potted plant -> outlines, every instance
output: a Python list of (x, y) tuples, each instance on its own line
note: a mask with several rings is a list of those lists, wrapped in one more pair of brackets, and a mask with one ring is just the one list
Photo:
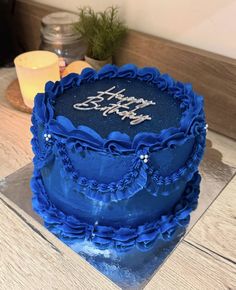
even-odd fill
[(115, 51), (119, 46), (127, 31), (127, 29), (123, 22), (119, 19), (118, 14), (118, 8), (114, 7), (108, 7), (105, 11), (96, 13), (91, 7), (80, 8), (79, 13), (80, 20), (75, 24), (75, 28), (78, 33), (82, 36), (87, 43), (87, 50), (86, 54), (85, 59), (90, 65), (96, 69), (100, 68), (104, 65), (108, 63), (112, 63), (112, 57)]

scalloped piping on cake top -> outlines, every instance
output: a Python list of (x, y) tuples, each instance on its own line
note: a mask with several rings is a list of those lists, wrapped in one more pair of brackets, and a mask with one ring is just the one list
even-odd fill
[[(166, 74), (161, 75), (157, 69), (153, 68), (138, 68), (133, 65), (125, 65), (119, 68), (113, 65), (106, 65), (98, 72), (92, 69), (87, 68), (83, 70), (81, 75), (73, 74), (68, 75), (59, 82), (48, 82), (45, 87), (45, 93), (39, 93), (35, 99), (35, 105), (33, 114), (38, 123), (45, 125), (45, 129), (49, 134), (54, 133), (57, 135), (81, 140), (85, 147), (95, 150), (116, 151), (113, 153), (132, 153), (139, 150), (139, 147), (144, 143), (150, 148), (154, 147), (158, 150), (168, 147), (184, 143), (186, 139), (192, 136), (196, 136), (204, 133), (206, 125), (205, 121), (205, 117), (203, 109), (203, 98), (195, 93), (190, 84), (186, 84), (176, 81)], [(55, 99), (66, 90), (75, 86), (79, 87), (82, 82), (91, 82), (105, 78), (136, 78), (145, 82), (150, 82), (156, 85), (158, 89), (165, 91), (180, 101), (180, 106), (183, 110), (179, 128), (173, 128), (163, 129), (160, 133), (144, 132), (140, 132), (132, 139), (126, 134), (119, 132), (111, 132), (106, 138), (102, 138), (99, 134), (89, 127), (81, 126), (75, 127), (70, 120), (65, 117), (60, 116), (55, 119), (54, 112), (54, 107)]]

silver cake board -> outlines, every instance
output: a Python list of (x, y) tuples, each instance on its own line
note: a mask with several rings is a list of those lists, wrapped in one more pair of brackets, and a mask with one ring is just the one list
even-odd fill
[[(200, 170), (202, 179), (200, 196), (197, 209), (192, 214), (190, 223), (185, 234), (189, 232), (189, 231), (220, 193), (232, 178), (236, 171), (236, 169), (222, 162), (222, 156), (223, 152), (218, 151), (212, 147), (211, 141), (207, 139), (207, 147), (203, 162), (201, 163)], [(32, 210), (31, 199), (30, 180), (34, 166), (30, 163), (4, 179), (0, 181), (0, 192), (2, 193), (27, 213), (40, 223), (43, 224), (43, 222), (37, 214)], [(116, 283), (124, 289), (141, 289), (148, 281), (175, 249), (184, 233), (182, 233), (182, 236), (177, 238), (174, 242), (169, 243), (159, 254), (161, 256), (157, 260), (153, 260), (148, 266), (142, 265), (141, 270), (134, 273), (126, 273), (124, 277), (121, 280), (109, 274), (106, 269), (95, 263), (90, 258), (85, 255), (81, 254), (84, 257), (94, 266)]]

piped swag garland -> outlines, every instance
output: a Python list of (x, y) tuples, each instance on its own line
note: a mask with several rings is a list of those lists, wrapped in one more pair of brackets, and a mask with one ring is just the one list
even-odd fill
[[(38, 131), (36, 126), (32, 127), (32, 131), (35, 136), (32, 140), (33, 149), (35, 153), (34, 162), (35, 168), (41, 169), (57, 155), (58, 156), (65, 174), (72, 179), (75, 184), (78, 191), (84, 194), (89, 198), (100, 201), (107, 202), (128, 199), (145, 187), (152, 195), (157, 196), (158, 194), (165, 195), (169, 195), (171, 191), (179, 182), (186, 182), (190, 180), (197, 169), (202, 157), (204, 150), (204, 146), (199, 142), (195, 147), (193, 153), (184, 165), (175, 172), (168, 176), (163, 176), (156, 170), (152, 166), (150, 159), (151, 154), (146, 150), (139, 151), (137, 154), (133, 154), (133, 161), (130, 168), (124, 176), (120, 180), (106, 184), (93, 179), (88, 179), (84, 176), (81, 176), (79, 171), (75, 169), (69, 156), (65, 140), (61, 139), (50, 138), (44, 142), (44, 149), (39, 151), (39, 141), (37, 137)], [(46, 139), (48, 135), (44, 133)], [(39, 152), (43, 152), (43, 154), (38, 154)]]

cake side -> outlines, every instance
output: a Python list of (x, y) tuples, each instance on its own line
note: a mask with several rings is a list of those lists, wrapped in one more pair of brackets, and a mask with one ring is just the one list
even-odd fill
[[(193, 92), (191, 86), (175, 81), (167, 75), (161, 75), (156, 69), (150, 68), (139, 69), (131, 65), (119, 68), (112, 66), (106, 66), (98, 73), (89, 69), (84, 70), (81, 76), (73, 74), (54, 84), (47, 84), (45, 94), (40, 94), (36, 97), (34, 111), (32, 119), (33, 124), (32, 131), (34, 136), (32, 143), (35, 154), (34, 162), (35, 172), (32, 182), (32, 187), (35, 194), (34, 201), (35, 209), (43, 216), (47, 225), (62, 238), (87, 239), (103, 247), (108, 245), (128, 249), (140, 240), (140, 235), (145, 235), (145, 248), (151, 245), (150, 238), (153, 242), (164, 229), (170, 234), (182, 221), (185, 225), (189, 218), (189, 212), (195, 207), (199, 189), (199, 178), (196, 172), (204, 151), (206, 131), (202, 97)], [(57, 115), (55, 111), (58, 95), (59, 99), (68, 90), (78, 88), (84, 83), (93, 85), (95, 81), (107, 79), (125, 79), (132, 80), (137, 79), (147, 85), (151, 83), (153, 87), (167, 93), (180, 105), (181, 118), (176, 119), (177, 127), (165, 128), (156, 133), (154, 128), (148, 132), (139, 132), (130, 136), (126, 133), (114, 131), (109, 133), (106, 137), (102, 136), (92, 128), (74, 123), (65, 116)], [(145, 231), (153, 232), (149, 239)], [(189, 193), (192, 200), (185, 198)], [(123, 237), (117, 238), (118, 232)], [(148, 115), (147, 111), (142, 115)]]

